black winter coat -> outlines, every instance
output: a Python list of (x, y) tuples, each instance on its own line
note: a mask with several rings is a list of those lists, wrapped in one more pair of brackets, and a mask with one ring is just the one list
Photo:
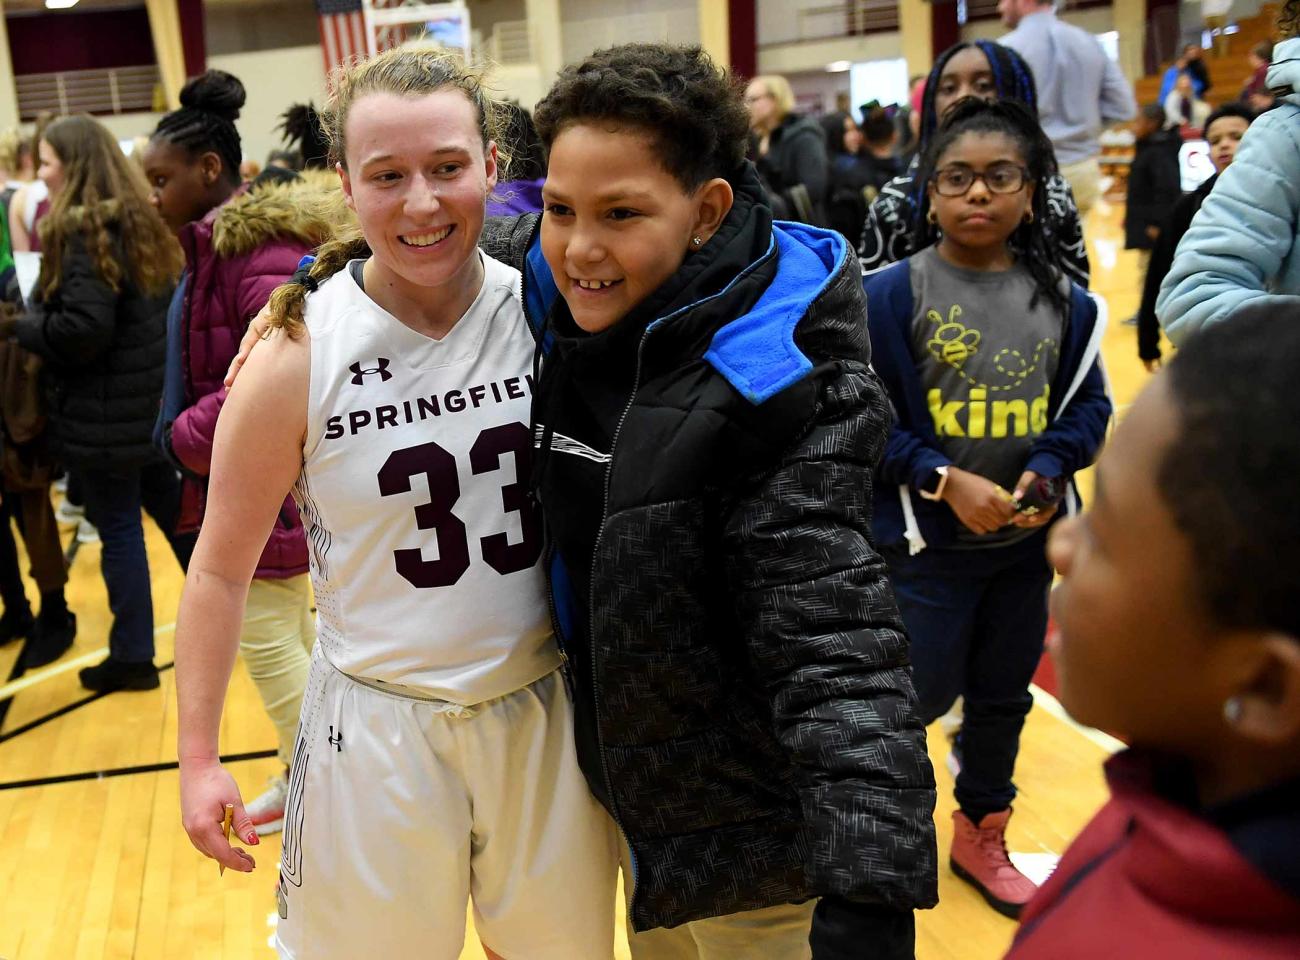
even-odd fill
[[(785, 300), (788, 341), (810, 366), (769, 394), (742, 390), (721, 373), (725, 358), (708, 358), (720, 329), (739, 320), (732, 302), (755, 299), (775, 283), (785, 258), (776, 244), (723, 291), (651, 325), (641, 339), (635, 380), (616, 401), (622, 411), (609, 451), (607, 488), (593, 560), (569, 569), (557, 555), (549, 569), (559, 632), (567, 651), (588, 661), (576, 677), (575, 701), (592, 705), (577, 734), (598, 752), (582, 763), (590, 783), (621, 827), (636, 864), (631, 920), (638, 931), (825, 895), (908, 910), (936, 903), (935, 787), (912, 683), (906, 639), (884, 565), (869, 533), (872, 477), (889, 425), (888, 403), (871, 370), (859, 270), (851, 250), (831, 233), (811, 231), (824, 253), (838, 243), (839, 258), (810, 305)], [(488, 223), (483, 242), (487, 252), (525, 272), (526, 304), (535, 330), (547, 309), (550, 274), (537, 252), (536, 217)], [(790, 360), (780, 330), (749, 325), (757, 339), (729, 355), (762, 376)], [(546, 458), (560, 459), (558, 441), (588, 458), (563, 419), (539, 425)], [(549, 483), (545, 464), (537, 477), (548, 524), (564, 491)], [(578, 608), (570, 581), (589, 577), (588, 603)], [(542, 379), (560, 375), (552, 352), (542, 365)]]
[(1157, 242), (1146, 233), (1149, 227), (1159, 228), (1169, 216), (1173, 206), (1182, 195), (1179, 154), (1183, 140), (1176, 129), (1159, 130), (1137, 143), (1129, 177), (1125, 223), (1126, 249), (1152, 250)]
[(45, 359), (43, 377), (53, 436), (63, 462), (76, 469), (104, 471), (127, 470), (157, 459), (152, 443), (152, 430), (159, 411), (165, 360), (166, 313), (171, 292), (147, 296), (124, 280), (124, 290), (115, 294), (100, 275), (83, 241), (73, 238), (65, 248), (60, 288), (46, 301), (36, 303), (34, 311), (20, 320), (15, 334), (21, 346)]
[(824, 131), (816, 121), (798, 114), (789, 114), (770, 135), (768, 155), (754, 161), (767, 189), (770, 206), (778, 219), (801, 221), (821, 226), (826, 224), (826, 203), (830, 185), (829, 161)]

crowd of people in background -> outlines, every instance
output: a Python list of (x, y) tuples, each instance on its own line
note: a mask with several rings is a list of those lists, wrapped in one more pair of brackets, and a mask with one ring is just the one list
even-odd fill
[[(247, 96), (239, 78), (214, 70), (195, 78), (130, 156), (93, 117), (41, 118), (32, 136), (0, 135), (0, 644), (24, 639), (27, 670), (59, 660), (77, 638), (52, 491), (58, 483), (84, 538), (98, 538), (111, 621), (106, 659), (79, 672), (91, 692), (158, 688), (146, 512), (190, 580), (179, 637), (183, 804), (194, 845), (237, 870), (254, 865), (213, 827), (229, 803), (243, 844), (284, 827), (304, 789), (302, 716), (318, 736), (321, 704), (370, 725), (393, 697), (470, 712), (520, 697), (564, 725), (529, 761), (564, 766), (569, 816), (522, 787), (507, 818), (548, 817), (600, 862), (581, 882), (603, 890), (618, 867), (643, 879), (628, 906), (634, 960), (725, 957), (761, 920), (785, 931), (774, 957), (840, 960), (870, 937), (885, 958), (913, 956), (915, 912), (936, 902), (935, 786), (922, 728), (950, 713), (956, 808), (948, 863), (999, 913), (1025, 920), (1013, 957), (1063, 957), (1062, 939), (1151, 922), (1195, 955), (1280, 959), (1299, 950), (1300, 627), (1291, 604), (1293, 511), (1272, 511), (1298, 464), (1288, 368), (1258, 344), (1300, 315), (1300, 0), (1283, 5), (1280, 43), (1255, 46), (1239, 100), (1212, 108), (1213, 65), (1189, 43), (1143, 105), (1095, 37), (1059, 18), (1050, 0), (1001, 0), (1005, 37), (954, 44), (909, 84), (908, 100), (802, 112), (785, 77), (760, 74), (742, 88), (695, 48), (625, 44), (567, 68), (536, 112), (491, 101), (474, 74), (423, 47), (391, 52), (342, 74), (329, 107), (291, 106), (264, 164), (245, 156), (236, 123)], [(348, 429), (316, 414), (344, 384), (440, 369), (460, 324), (495, 330), (494, 369), (533, 389), (515, 432), (465, 451), (476, 478), (513, 453), (517, 484), (490, 493), (519, 515), (525, 543), (480, 541), (492, 574), (526, 574), (528, 589), (510, 594), (524, 652), (486, 650), (498, 610), (482, 601), (450, 607), (438, 643), (484, 645), (492, 670), (420, 688), (458, 662), (446, 651), (391, 643), (382, 615), (366, 630), (348, 616), (403, 610), (408, 585), (435, 587), (456, 557), (440, 527), (438, 561), (402, 549), (384, 603), (336, 588), (325, 568), (377, 551), (364, 533), (376, 499), (321, 442)], [(1016, 764), (1057, 573), (1065, 708), (1132, 743), (1108, 768), (1115, 797), (1042, 891), (1007, 854)], [(1150, 371), (1163, 364), (1161, 327), (1182, 353), (1146, 392), (1102, 459), (1106, 493), (1082, 520), (1074, 476), (1097, 461), (1114, 413), (1099, 353), (1107, 315), (1091, 284), (1084, 222), (1102, 198), (1101, 134), (1123, 123), (1134, 135), (1124, 227), (1144, 277), (1137, 350)], [(281, 888), (284, 942), (316, 955), (438, 935), (409, 903), (359, 924), (386, 881), (342, 889)], [(248, 805), (215, 759), (216, 731), (236, 646), (276, 731), (280, 772)], [(1162, 870), (1107, 901), (1089, 871), (1113, 883), (1123, 836), (1156, 836), (1171, 823), (1206, 845), (1221, 909), (1214, 919), (1167, 893), (1185, 882), (1186, 850), (1157, 853)], [(508, 895), (480, 929), (519, 954), (539, 933), (522, 917), (561, 887), (512, 888), (511, 867), (477, 858), (474, 869)], [(345, 835), (409, 878), (425, 835), (382, 814)], [(376, 350), (418, 341), (428, 363), (347, 359), (329, 312), (348, 313)], [(379, 475), (382, 500), (436, 467), (395, 450)], [(463, 918), (471, 855), (459, 846), (446, 859), (448, 916)], [(1184, 193), (1179, 151), (1203, 137), (1215, 175)], [(1166, 561), (1147, 593), (1133, 586), (1147, 528)], [(577, 912), (567, 932), (598, 954), (607, 930)], [(422, 225), (450, 209), (448, 233), (392, 230), (420, 202)], [(23, 583), (13, 529), (19, 530), (40, 600), (35, 614)], [(348, 807), (357, 797), (316, 765), (312, 783)], [(445, 243), (458, 254), (440, 273), (412, 251)], [(303, 388), (273, 428), (262, 419), (286, 385)], [(237, 390), (222, 379), (269, 327)], [(496, 740), (512, 750), (523, 721), (504, 708)], [(400, 794), (409, 771), (385, 768), (374, 779)], [(622, 830), (589, 830), (597, 800)], [(20, 283), (22, 254), (42, 255), (34, 282)], [(436, 780), (451, 762), (433, 745), (424, 759)], [(563, 653), (549, 630), (594, 638)], [(342, 363), (322, 388), (315, 352)], [(1151, 706), (1119, 691), (1147, 677)], [(321, 518), (331, 509), (348, 518), (348, 537)], [(1223, 553), (1207, 573), (1191, 551)], [(421, 168), (428, 150), (455, 158)]]

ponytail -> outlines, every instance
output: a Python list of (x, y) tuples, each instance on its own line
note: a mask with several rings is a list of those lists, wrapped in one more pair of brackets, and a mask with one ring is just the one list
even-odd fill
[(371, 250), (358, 228), (354, 228), (324, 243), (316, 252), (314, 261), (303, 279), (298, 277), (277, 287), (268, 301), (268, 331), (280, 329), (293, 340), (299, 338), (305, 330), (304, 318), (307, 295), (322, 283), (341, 271), (354, 259), (367, 259), (371, 254)]

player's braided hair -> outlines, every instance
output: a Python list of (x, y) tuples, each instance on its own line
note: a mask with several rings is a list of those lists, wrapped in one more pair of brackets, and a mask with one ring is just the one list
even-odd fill
[[(501, 108), (487, 93), (482, 75), (467, 66), (461, 57), (429, 42), (393, 48), (371, 59), (338, 68), (332, 76), (331, 95), (319, 119), (327, 141), (329, 162), (347, 167), (345, 125), (352, 105), (366, 94), (384, 92), (406, 97), (419, 97), (449, 88), (460, 89), (476, 108), (483, 145), (498, 141), (498, 167), (503, 170), (510, 161), (500, 144)], [(359, 227), (353, 226), (322, 245), (308, 271), (276, 289), (268, 302), (270, 329), (283, 329), (291, 338), (303, 333), (303, 317), (307, 293), (344, 268), (350, 260), (368, 258), (372, 253)]]
[(1045, 182), (1055, 171), (1053, 148), (1034, 116), (1017, 100), (986, 101), (976, 97), (966, 97), (950, 108), (943, 125), (926, 150), (918, 172), (917, 183), (921, 189), (917, 226), (913, 236), (914, 249), (919, 250), (933, 243), (928, 216), (931, 206), (927, 187), (945, 154), (962, 137), (969, 134), (1003, 134), (1016, 143), (1023, 157), (1029, 178), (1036, 186), (1031, 203), (1032, 221), (1020, 225), (1007, 241), (1018, 251), (1035, 284), (1035, 292), (1030, 303), (1031, 309), (1042, 296), (1063, 315), (1068, 315), (1069, 297), (1061, 288), (1062, 268), (1059, 246), (1050, 239), (1043, 225), (1048, 212)]
[(242, 154), (240, 135), (234, 124), (246, 99), (245, 90), (238, 78), (221, 70), (210, 70), (186, 83), (180, 94), (181, 108), (164, 116), (153, 133), (153, 138), (175, 144), (186, 149), (191, 156), (213, 151), (222, 161), (222, 176), (232, 185), (239, 185)]

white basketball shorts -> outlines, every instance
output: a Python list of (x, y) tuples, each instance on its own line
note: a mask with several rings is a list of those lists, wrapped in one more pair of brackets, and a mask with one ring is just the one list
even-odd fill
[(316, 645), (293, 763), (285, 821), (279, 891), (278, 952), (290, 960), (457, 960), (463, 948), (467, 900), (473, 902), (475, 927), (483, 943), (506, 960), (611, 960), (619, 841), (611, 819), (591, 796), (575, 757), (570, 700), (558, 671), (504, 697), (471, 707), (409, 698), (360, 683), (333, 668)]

